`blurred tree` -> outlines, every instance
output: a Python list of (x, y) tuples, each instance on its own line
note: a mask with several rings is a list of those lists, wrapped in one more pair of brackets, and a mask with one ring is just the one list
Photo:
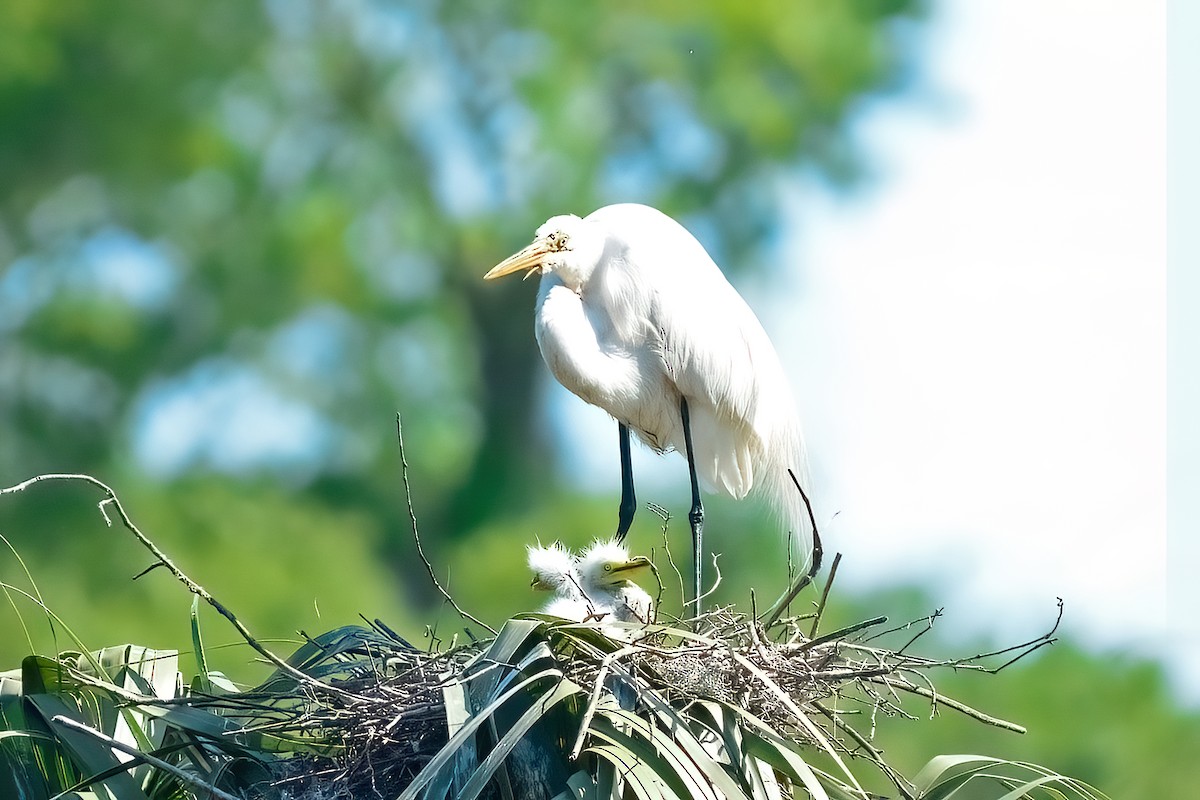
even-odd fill
[[(612, 503), (589, 505), (531, 493), (557, 484), (537, 396), (541, 368), (531, 334), (529, 286), (483, 286), (479, 276), (550, 215), (627, 199), (651, 203), (686, 221), (727, 268), (763, 266), (772, 252), (779, 180), (805, 170), (845, 184), (863, 163), (847, 129), (863, 99), (904, 87), (919, 44), (921, 0), (779, 0), (751, 3), (616, 0), (608, 3), (264, 0), (263, 4), (212, 0), (199, 7), (165, 3), (10, 0), (0, 9), (0, 484), (48, 470), (90, 471), (114, 483), (143, 527), (263, 635), (348, 622), (357, 610), (403, 627), (408, 618), (376, 556), (389, 547), (397, 572), (428, 586), (395, 543), (406, 526), (391, 419), (401, 409), (427, 545), (457, 536), (441, 553), (489, 621), (529, 605), (517, 546), (532, 531), (609, 525)], [(1044, 733), (1027, 740), (1049, 764), (1112, 788), (1136, 787), (1139, 767), (1166, 780), (1193, 764), (1175, 753), (1196, 743), (1197, 720), (1170, 710), (1156, 672), (1084, 659), (1070, 651), (994, 680), (997, 708)], [(0, 532), (14, 541), (51, 604), (99, 647), (125, 639), (187, 648), (186, 597), (159, 570), (131, 585), (126, 578), (145, 565), (135, 546), (104, 526), (80, 489), (44, 488), (0, 503)], [(731, 587), (752, 568), (763, 592), (783, 583), (783, 557), (768, 577), (744, 547), (722, 562)], [(910, 769), (934, 752), (992, 747), (948, 723), (948, 743), (913, 746)], [(0, 666), (13, 665), (30, 647), (9, 616), (0, 620)], [(1069, 737), (1040, 714), (1063, 714), (1072, 730), (1103, 731), (1104, 741)], [(15, 559), (3, 557), (0, 579), (25, 584)], [(33, 638), (46, 626), (25, 614)]]
[(919, 0), (571, 4), (526, 1), (482, 4), (215, 0), (202, 10), (118, 0), (108, 4), (12, 2), (0, 8), (0, 368), (0, 475), (16, 478), (55, 468), (169, 481), (194, 473), (272, 477), (333, 508), (368, 509), (390, 529), (402, 529), (391, 414), (404, 411), (424, 520), (442, 534), (464, 535), (485, 518), (527, 508), (531, 488), (555, 483), (536, 395), (541, 368), (531, 340), (527, 287), (483, 287), (480, 274), (527, 238), (546, 216), (621, 200), (647, 201), (689, 221), (728, 266), (754, 264), (772, 241), (778, 176), (808, 167), (841, 182), (853, 176), (858, 160), (845, 129), (862, 98), (902, 86), (914, 52)]

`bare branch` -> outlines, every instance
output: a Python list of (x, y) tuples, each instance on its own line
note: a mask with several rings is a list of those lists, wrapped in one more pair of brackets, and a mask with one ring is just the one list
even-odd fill
[(315, 679), (292, 666), (261, 644), (235, 615), (204, 588), (185, 573), (147, 536), (132, 521), (112, 488), (88, 474), (55, 474), (39, 475), (14, 486), (0, 490), (0, 495), (22, 491), (42, 481), (78, 481), (90, 484), (101, 489), (106, 496), (97, 504), (110, 528), (113, 523), (106, 510), (111, 506), (115, 511), (123, 526), (146, 548), (151, 552), (159, 564), (166, 569), (192, 593), (201, 598), (229, 621), (247, 644), (278, 669), (301, 683), (325, 692), (351, 697), (350, 693)]
[(431, 563), (424, 553), (414, 509), (403, 440), (401, 416), (396, 414), (397, 438), (401, 460), (402, 478), (413, 537), (419, 557), (426, 569), (431, 581), (439, 592), (461, 617), (475, 623), (495, 635), (497, 631), (461, 608), (438, 580), (434, 569)]

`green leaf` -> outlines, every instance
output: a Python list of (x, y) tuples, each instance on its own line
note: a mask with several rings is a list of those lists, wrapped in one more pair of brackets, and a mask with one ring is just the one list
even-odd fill
[[(531, 705), (502, 737), (471, 777), (460, 794), (461, 800), (474, 800), (485, 787), (487, 782), (516, 746), (525, 742), (523, 738), (535, 724), (553, 708), (573, 695), (582, 694), (580, 687), (565, 679), (561, 679), (551, 689), (532, 701)], [(556, 754), (547, 748), (544, 752), (551, 756)], [(565, 758), (565, 754), (558, 752), (559, 757)]]
[(492, 713), (510, 699), (527, 690), (537, 683), (548, 679), (561, 677), (561, 673), (556, 670), (546, 670), (531, 676), (516, 684), (487, 707), (473, 715), (419, 773), (401, 796), (401, 800), (412, 800), (418, 796), (427, 785), (434, 781), (456, 756), (458, 751), (476, 731), (480, 726), (490, 719)]
[[(44, 694), (28, 695), (27, 702), (37, 710), (41, 724), (55, 736), (69, 756), (71, 761), (83, 775), (96, 775), (121, 766), (122, 762), (109, 747), (90, 736), (53, 721), (54, 716), (63, 716), (90, 727), (89, 721), (80, 717), (77, 709), (69, 706), (56, 696)], [(100, 797), (124, 800), (148, 800), (136, 781), (123, 770), (92, 788)]]
[[(654, 769), (649, 762), (637, 757), (626, 747), (615, 744), (595, 744), (589, 746), (584, 752), (597, 756), (612, 767), (618, 780), (624, 782), (626, 786), (634, 795), (642, 800), (693, 800), (693, 796), (685, 792), (681, 793), (674, 789), (663, 773)], [(613, 794), (617, 794), (619, 786), (614, 783)]]
[(1066, 798), (1078, 798), (1082, 800), (1103, 800), (1106, 796), (1087, 784), (1033, 764), (975, 755), (944, 755), (933, 758), (920, 772), (914, 782), (918, 800), (948, 800), (970, 785), (972, 789), (972, 797), (986, 797), (998, 800), (1018, 800), (1029, 797)]

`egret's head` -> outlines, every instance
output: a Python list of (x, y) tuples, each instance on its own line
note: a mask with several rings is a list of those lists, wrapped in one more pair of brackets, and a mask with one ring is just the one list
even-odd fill
[(542, 275), (554, 273), (567, 286), (575, 290), (584, 284), (599, 261), (604, 249), (604, 237), (594, 225), (574, 215), (562, 215), (551, 218), (538, 229), (534, 241), (490, 270), (483, 278), (488, 280), (523, 271), (526, 277), (536, 272)]
[(578, 566), (580, 577), (586, 587), (603, 589), (619, 587), (631, 581), (633, 577), (652, 566), (650, 560), (643, 556), (630, 557), (627, 549), (614, 541), (596, 541), (579, 557)]
[(527, 546), (527, 563), (533, 574), (531, 588), (544, 591), (556, 591), (568, 584), (574, 565), (574, 558), (568, 549), (558, 541), (548, 546)]

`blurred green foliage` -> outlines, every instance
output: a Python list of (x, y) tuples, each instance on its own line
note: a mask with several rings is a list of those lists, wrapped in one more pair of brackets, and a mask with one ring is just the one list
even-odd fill
[[(764, 269), (772, 260), (779, 181), (803, 171), (840, 185), (853, 181), (863, 162), (849, 127), (864, 100), (903, 89), (911, 75), (925, 11), (920, 0), (608, 3), (264, 0), (261, 4), (216, 0), (199, 7), (156, 3), (11, 0), (0, 7), (0, 484), (48, 471), (89, 472), (115, 486), (144, 530), (265, 638), (334, 627), (362, 611), (419, 638), (424, 619), (450, 637), (460, 623), (432, 605), (432, 591), (411, 546), (392, 417), (402, 411), (416, 504), (428, 550), (457, 597), (493, 622), (530, 605), (521, 544), (538, 537), (580, 544), (611, 525), (616, 497), (578, 498), (562, 483), (542, 404), (545, 376), (531, 336), (529, 285), (483, 286), (480, 274), (524, 242), (545, 217), (620, 200), (647, 201), (684, 220), (726, 266)], [(147, 558), (125, 534), (105, 526), (86, 488), (54, 484), (0, 501), (0, 530), (23, 555), (47, 602), (98, 647), (121, 640), (184, 648), (188, 597), (160, 570), (130, 582)], [(1074, 653), (989, 682), (1033, 729), (1058, 730), (1028, 700), (1066, 680), (1077, 691), (1160, 692), (1128, 731), (1133, 706), (1116, 704), (1090, 727), (1121, 745), (1031, 736), (1041, 761), (1104, 786), (1137, 785), (1122, 769), (1147, 738), (1179, 726), (1158, 753), (1195, 741), (1197, 720), (1172, 715), (1155, 672), (1115, 670)], [(747, 507), (718, 504), (712, 518), (744, 536), (724, 559), (725, 597), (743, 602), (749, 585), (777, 587), (786, 581), (785, 556), (772, 531)], [(14, 609), (0, 615), (0, 663), (14, 663), (30, 649), (52, 650), (44, 622), (26, 605), (27, 642)], [(658, 546), (657, 519), (642, 511), (634, 536)], [(16, 560), (4, 555), (0, 579), (25, 586)], [(913, 751), (942, 747), (922, 734)]]

